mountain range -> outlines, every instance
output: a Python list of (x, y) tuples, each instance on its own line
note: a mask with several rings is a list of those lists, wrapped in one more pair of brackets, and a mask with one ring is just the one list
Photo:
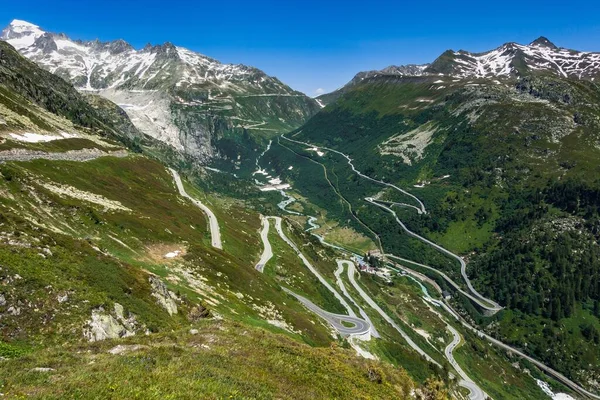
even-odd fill
[(530, 75), (541, 75), (546, 74), (593, 81), (600, 76), (600, 53), (573, 50), (558, 47), (545, 37), (540, 37), (527, 45), (523, 45), (512, 42), (506, 43), (495, 49), (481, 53), (474, 53), (463, 50), (447, 50), (431, 63), (419, 65), (413, 64), (398, 66), (393, 65), (380, 70), (376, 70), (360, 72), (345, 86), (333, 92), (319, 96), (320, 100), (326, 104), (348, 88), (367, 78), (378, 76), (448, 76), (457, 79), (467, 79), (490, 78), (504, 79), (517, 78)]
[(206, 56), (172, 44), (148, 45), (141, 49), (135, 49), (123, 40), (109, 42), (72, 40), (65, 35), (46, 32), (39, 27), (26, 21), (14, 20), (2, 31), (0, 38), (15, 47), (19, 52), (45, 69), (73, 84), (79, 91), (98, 94), (114, 102), (125, 110), (136, 127), (145, 134), (199, 160), (206, 161), (218, 155), (218, 140), (236, 131), (250, 130), (260, 136), (272, 136), (279, 131), (284, 131), (297, 127), (320, 108), (316, 101), (299, 92), (293, 90), (278, 80), (255, 68), (242, 65), (223, 64)]

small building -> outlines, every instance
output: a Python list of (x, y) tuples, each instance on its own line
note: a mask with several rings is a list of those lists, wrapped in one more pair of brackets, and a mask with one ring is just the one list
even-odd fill
[(446, 290), (443, 290), (442, 293), (443, 298), (446, 300), (452, 299), (450, 298), (452, 297), (451, 293)]

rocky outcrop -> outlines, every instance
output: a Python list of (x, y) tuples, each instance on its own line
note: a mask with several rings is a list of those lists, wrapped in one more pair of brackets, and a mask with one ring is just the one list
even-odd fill
[(149, 276), (149, 281), (153, 291), (151, 295), (157, 299), (157, 303), (167, 311), (169, 315), (173, 315), (178, 313), (177, 303), (176, 303), (179, 299), (172, 291), (168, 290), (167, 286), (156, 276)]
[(83, 334), (86, 339), (90, 341), (97, 341), (131, 336), (135, 335), (138, 324), (135, 316), (131, 314), (126, 318), (124, 315), (124, 307), (118, 303), (114, 303), (113, 314), (108, 313), (101, 307), (92, 311), (91, 319), (87, 323), (83, 330)]

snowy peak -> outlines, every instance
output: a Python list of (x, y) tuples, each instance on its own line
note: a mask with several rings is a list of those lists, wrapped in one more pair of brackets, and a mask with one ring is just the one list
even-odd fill
[(274, 134), (295, 129), (318, 110), (318, 104), (303, 94), (295, 91), (278, 80), (255, 68), (242, 65), (224, 64), (216, 60), (168, 42), (158, 45), (149, 44), (141, 49), (136, 49), (122, 39), (109, 42), (74, 40), (63, 34), (46, 32), (33, 24), (22, 21), (14, 21), (2, 31), (1, 38), (17, 49), (19, 53), (33, 61), (43, 68), (71, 83), (76, 89), (100, 95), (122, 107), (138, 130), (196, 158), (205, 160), (218, 154), (214, 139), (228, 132), (237, 132), (242, 128)]
[(22, 54), (46, 69), (71, 82), (77, 89), (101, 91), (109, 89), (146, 90), (193, 89), (214, 94), (223, 93), (287, 95), (301, 95), (275, 79), (268, 76), (258, 69), (241, 65), (223, 64), (216, 60), (173, 44), (169, 42), (159, 45), (148, 44), (142, 49), (137, 50), (122, 39), (110, 42), (73, 40), (63, 34), (45, 32), (36, 25), (25, 21), (15, 20), (3, 30), (0, 38), (13, 46)]
[(6, 41), (18, 50), (31, 46), (37, 39), (45, 33), (38, 26), (28, 22), (16, 19), (14, 19), (2, 32), (0, 36), (1, 39)]
[(545, 37), (540, 37), (528, 45), (522, 45), (515, 43), (507, 43), (494, 50), (482, 53), (472, 53), (462, 50), (455, 52), (451, 50), (445, 52), (426, 69), (424, 73), (448, 75), (461, 78), (517, 77), (537, 73), (549, 73), (564, 77), (593, 80), (600, 75), (600, 53), (582, 52), (557, 47)]
[(376, 70), (360, 72), (356, 74), (350, 83), (351, 85), (356, 84), (367, 78), (383, 75), (406, 76), (420, 76), (424, 74), (426, 69), (429, 65), (429, 64), (420, 65), (412, 64), (398, 66), (392, 65), (387, 67), (381, 70)]
[(417, 65), (391, 66), (381, 70), (359, 72), (348, 85), (356, 84), (365, 79), (378, 76), (404, 76), (445, 75), (461, 79), (482, 78), (514, 78), (534, 74), (550, 74), (577, 79), (594, 80), (600, 77), (600, 53), (584, 52), (560, 48), (543, 36), (526, 45), (510, 42), (493, 50), (481, 53), (474, 53), (464, 50), (455, 51), (448, 50), (442, 54), (431, 64)]

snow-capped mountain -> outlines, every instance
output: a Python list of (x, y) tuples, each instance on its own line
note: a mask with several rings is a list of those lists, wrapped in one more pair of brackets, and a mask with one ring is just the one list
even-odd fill
[(493, 50), (482, 53), (472, 53), (462, 50), (458, 51), (448, 50), (430, 64), (417, 65), (391, 66), (381, 70), (362, 72), (358, 73), (351, 82), (356, 83), (366, 78), (379, 75), (417, 76), (428, 75), (447, 75), (458, 78), (483, 78), (516, 77), (538, 72), (552, 73), (562, 77), (593, 80), (600, 75), (600, 53), (592, 52), (582, 52), (558, 47), (544, 37), (540, 37), (528, 45), (522, 45), (515, 43), (507, 43)]
[(533, 73), (549, 73), (564, 77), (593, 80), (600, 75), (600, 53), (584, 52), (559, 48), (543, 36), (528, 45), (522, 45), (515, 43), (508, 43), (494, 50), (483, 53), (470, 53), (463, 50), (456, 52), (450, 50), (446, 52), (426, 68), (425, 72), (429, 74), (439, 73), (462, 78), (517, 77)]
[(395, 66), (396, 65), (389, 66), (381, 70), (375, 70), (360, 72), (352, 79), (351, 83), (355, 84), (367, 78), (379, 75), (386, 75), (409, 76), (422, 76), (429, 65), (429, 64), (420, 65), (412, 64), (407, 64), (409, 65)]
[(582, 52), (558, 47), (544, 37), (540, 37), (528, 45), (522, 45), (515, 43), (507, 43), (493, 50), (482, 53), (472, 53), (462, 50), (458, 51), (448, 50), (441, 55), (431, 64), (412, 64), (397, 66), (393, 65), (380, 70), (375, 70), (359, 72), (343, 87), (333, 92), (319, 96), (318, 100), (324, 104), (328, 104), (336, 99), (350, 88), (366, 79), (382, 76), (416, 77), (421, 76), (448, 76), (458, 79), (489, 78), (516, 78), (533, 74), (547, 73), (567, 78), (593, 80), (600, 77), (600, 53), (594, 52)]
[(14, 20), (3, 30), (0, 38), (15, 47), (20, 53), (51, 72), (69, 81), (79, 90), (96, 92), (121, 106), (140, 130), (185, 152), (204, 158), (212, 157), (215, 149), (210, 144), (217, 136), (236, 127), (271, 132), (284, 131), (296, 127), (320, 108), (316, 102), (256, 68), (243, 65), (224, 64), (214, 59), (167, 42), (161, 45), (149, 45), (137, 50), (123, 40), (109, 42), (72, 40), (65, 35), (46, 32), (39, 27), (26, 21)]

